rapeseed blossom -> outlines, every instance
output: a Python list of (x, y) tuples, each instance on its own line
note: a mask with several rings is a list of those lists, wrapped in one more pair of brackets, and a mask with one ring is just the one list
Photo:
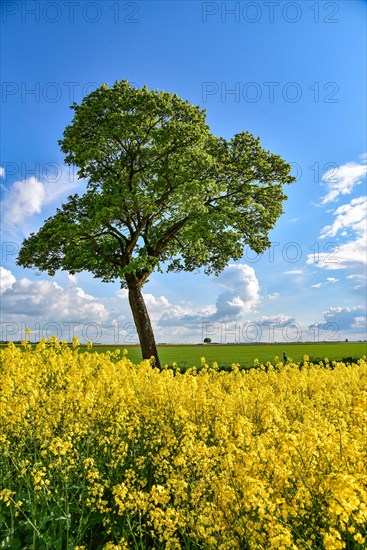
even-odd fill
[(290, 360), (285, 364), (279, 361), (246, 371), (233, 364), (231, 372), (220, 371), (217, 364), (209, 366), (203, 356), (200, 368), (192, 368), (183, 375), (178, 368), (158, 370), (149, 360), (133, 366), (125, 353), (80, 353), (77, 338), (71, 347), (53, 338), (33, 346), (26, 340), (20, 348), (12, 344), (1, 351), (0, 387), (0, 547), (7, 547), (123, 550), (130, 548), (184, 549), (199, 548), (227, 550), (245, 549), (364, 549), (367, 545), (367, 366), (365, 357), (354, 364), (332, 362), (327, 366), (310, 363), (308, 356), (301, 367)]

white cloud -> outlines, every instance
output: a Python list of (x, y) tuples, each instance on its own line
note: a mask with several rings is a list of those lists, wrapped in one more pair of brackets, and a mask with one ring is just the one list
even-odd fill
[[(123, 344), (138, 342), (129, 303), (127, 290), (119, 290), (112, 298), (100, 298), (93, 296), (77, 285), (77, 280), (64, 287), (54, 281), (46, 280), (33, 281), (26, 278), (17, 280), (9, 270), (1, 268), (0, 272), (2, 284), (3, 339), (9, 339), (14, 324), (18, 327), (13, 339), (20, 339), (20, 326), (29, 327), (33, 330), (32, 339), (55, 334), (70, 341), (70, 333), (78, 335), (83, 343), (89, 339), (96, 341)], [(305, 338), (306, 332), (293, 317), (281, 313), (271, 316), (262, 316), (253, 321), (249, 321), (259, 301), (259, 285), (253, 268), (239, 264), (229, 266), (223, 276), (216, 279), (217, 283), (225, 288), (215, 303), (198, 311), (193, 304), (183, 302), (178, 304), (170, 302), (167, 297), (144, 293), (144, 297), (152, 322), (157, 342), (190, 342), (203, 340), (205, 330), (216, 330), (212, 339), (219, 341), (297, 341)], [(353, 331), (363, 339), (365, 313), (362, 307), (354, 308), (330, 308), (325, 314), (325, 324), (336, 323), (339, 330), (349, 330), (348, 337)], [(337, 279), (329, 276), (323, 284), (333, 284)]]
[(320, 238), (332, 237), (335, 236), (344, 229), (351, 230), (357, 232), (364, 231), (366, 228), (367, 204), (367, 197), (365, 196), (353, 199), (351, 202), (337, 208), (334, 212), (336, 218), (333, 224), (324, 227), (321, 232)]
[[(320, 254), (318, 267), (330, 269), (334, 270), (348, 268), (358, 268), (365, 265), (367, 260), (366, 241), (366, 235), (365, 233), (353, 241), (343, 244), (338, 247), (335, 253), (335, 258), (333, 261), (329, 261), (329, 254)], [(314, 263), (312, 262), (307, 262), (308, 263)]]
[[(153, 327), (155, 338), (157, 342), (192, 342), (193, 335), (197, 330), (201, 328), (195, 315), (195, 310), (187, 304), (173, 304), (164, 296), (155, 296), (149, 293), (143, 293), (144, 298)], [(118, 301), (114, 299), (110, 309), (112, 319), (111, 324), (115, 324), (120, 327), (121, 339), (126, 338), (124, 331), (128, 334), (127, 338), (130, 340), (125, 343), (138, 343), (138, 338), (133, 325), (133, 319), (128, 300), (128, 291), (125, 289), (121, 289), (116, 294)]]
[(77, 276), (69, 273), (67, 275), (68, 279), (72, 285), (73, 284), (76, 285), (77, 283)]
[(25, 219), (41, 213), (42, 209), (46, 206), (69, 195), (71, 190), (78, 186), (84, 185), (84, 182), (73, 175), (67, 167), (63, 166), (57, 176), (47, 181), (41, 181), (34, 176), (13, 182), (9, 188), (5, 188), (4, 197), (1, 203), (1, 207), (3, 212), (3, 225), (11, 227), (21, 222), (23, 223)]
[(313, 341), (324, 342), (342, 341), (347, 338), (351, 340), (366, 340), (366, 306), (359, 305), (352, 307), (329, 307), (323, 314), (323, 320), (308, 326), (308, 331), (309, 339)]
[(21, 321), (33, 319), (44, 322), (52, 322), (75, 321), (82, 323), (94, 322), (99, 323), (106, 321), (109, 315), (105, 306), (99, 299), (87, 294), (81, 287), (71, 286), (63, 288), (55, 282), (46, 280), (34, 281), (24, 278), (16, 281), (14, 276), (10, 290), (2, 298), (3, 317), (10, 321), (17, 320)]
[(281, 313), (276, 315), (270, 316), (262, 316), (255, 321), (266, 328), (267, 325), (271, 325), (275, 328), (283, 328), (287, 326), (295, 325), (295, 318)]
[(277, 292), (273, 292), (275, 293), (268, 294), (267, 297), (270, 300), (278, 299), (277, 298), (281, 295)]
[(4, 168), (0, 166), (0, 177), (3, 178), (5, 177), (5, 170)]
[(347, 276), (346, 278), (355, 282), (354, 286), (351, 288), (356, 291), (361, 292), (362, 295), (365, 299), (366, 295), (367, 272), (358, 274), (358, 273)]
[(333, 277), (329, 277), (323, 282), (318, 283), (310, 286), (314, 288), (319, 288), (322, 286), (328, 285), (329, 284), (333, 284), (340, 280), (338, 279)]
[[(183, 329), (190, 327), (198, 327), (205, 323), (220, 321), (234, 321), (254, 310), (260, 300), (260, 287), (253, 268), (245, 264), (230, 264), (214, 281), (226, 289), (217, 298), (215, 305), (211, 304), (197, 311), (191, 304), (180, 305), (172, 304), (163, 296), (158, 298), (148, 294), (144, 294), (148, 310), (154, 322), (160, 327), (179, 326)], [(118, 291), (119, 298), (127, 300), (127, 290)]]
[(24, 218), (40, 213), (46, 197), (46, 193), (43, 184), (33, 176), (25, 180), (15, 182), (8, 191), (3, 202), (4, 215), (3, 220), (6, 225), (17, 224), (24, 220)]
[(321, 205), (337, 200), (341, 194), (342, 195), (350, 194), (355, 186), (360, 183), (367, 171), (367, 166), (365, 163), (361, 164), (350, 162), (337, 168), (333, 168), (329, 170), (322, 176), (322, 180), (326, 186), (328, 190), (327, 194), (323, 197)]
[(283, 272), (283, 274), (288, 275), (299, 275), (303, 274), (303, 270), (301, 269), (294, 269), (292, 270), (291, 270)]
[(345, 278), (350, 279), (364, 280), (366, 279), (366, 275), (362, 274), (351, 274), (353, 275), (349, 275)]
[[(186, 316), (193, 314), (193, 309), (189, 306), (185, 306), (177, 304), (173, 304), (164, 296), (157, 297), (152, 294), (143, 292), (144, 300), (148, 310), (149, 315), (153, 323), (155, 322), (159, 324), (170, 324), (169, 321), (172, 320), (174, 324)], [(120, 289), (117, 293), (123, 311), (130, 311), (130, 308), (128, 300), (128, 290), (124, 289)], [(165, 319), (169, 322), (166, 323), (161, 323), (159, 322)]]
[(275, 342), (296, 342), (302, 339), (302, 328), (293, 317), (280, 313), (279, 314), (270, 316), (262, 316), (254, 321), (249, 323), (249, 327), (253, 326), (253, 330), (246, 330), (246, 324), (241, 331), (247, 336), (247, 341), (256, 341), (253, 339), (255, 335), (258, 341), (266, 342), (270, 343)]
[(321, 268), (334, 269), (339, 269), (362, 266), (366, 265), (367, 259), (367, 252), (366, 248), (367, 236), (367, 196), (354, 199), (349, 203), (341, 206), (334, 211), (335, 220), (332, 224), (324, 227), (321, 232), (320, 237), (322, 239), (329, 237), (336, 237), (346, 231), (348, 235), (354, 234), (356, 238), (340, 245), (336, 243), (329, 243), (333, 248), (330, 252), (308, 255), (307, 264), (315, 264)]
[(366, 308), (362, 306), (356, 306), (354, 307), (330, 307), (324, 314), (324, 318), (326, 323), (336, 323), (338, 330), (351, 331), (358, 331), (358, 332), (366, 330)]
[[(2, 307), (4, 326), (14, 323), (19, 327), (23, 324), (33, 330), (35, 339), (46, 335), (39, 332), (38, 326), (42, 327), (52, 325), (46, 336), (56, 334), (61, 338), (70, 339), (68, 326), (76, 326), (75, 333), (83, 338), (83, 327), (94, 325), (98, 326), (101, 333), (102, 341), (131, 343), (138, 341), (128, 300), (128, 290), (118, 290), (114, 298), (98, 298), (87, 293), (77, 283), (76, 277), (68, 275), (69, 284), (64, 287), (54, 281), (46, 280), (31, 280), (27, 278), (16, 280), (9, 270), (2, 269), (3, 289), (7, 290), (2, 297)], [(144, 293), (144, 297), (152, 322), (157, 342), (201, 340), (203, 323), (231, 322), (239, 319), (254, 309), (260, 300), (259, 284), (253, 268), (244, 264), (229, 265), (215, 281), (225, 289), (217, 298), (216, 302), (198, 310), (193, 304), (187, 303), (173, 304), (164, 296), (155, 296), (149, 293)], [(20, 339), (19, 330), (13, 339)], [(117, 327), (120, 335), (116, 336)], [(10, 337), (6, 333), (5, 340)]]
[(8, 270), (2, 267), (0, 267), (0, 293), (2, 293), (9, 289), (11, 289), (13, 285), (16, 281), (16, 279), (10, 270)]
[(219, 320), (234, 319), (249, 312), (254, 310), (256, 306), (260, 301), (260, 287), (255, 272), (254, 268), (245, 264), (230, 264), (218, 277), (217, 282), (228, 290), (218, 296), (216, 303), (216, 310), (211, 317), (212, 319)]

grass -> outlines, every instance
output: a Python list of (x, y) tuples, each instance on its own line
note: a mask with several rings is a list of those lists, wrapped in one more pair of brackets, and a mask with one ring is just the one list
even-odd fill
[[(352, 362), (367, 354), (367, 342), (329, 342), (315, 343), (309, 342), (295, 343), (287, 343), (265, 344), (261, 343), (255, 344), (166, 344), (158, 345), (158, 351), (161, 364), (170, 366), (175, 362), (182, 372), (193, 366), (200, 367), (201, 363), (201, 357), (205, 357), (206, 361), (211, 365), (215, 360), (220, 368), (228, 368), (234, 363), (239, 364), (241, 368), (251, 368), (254, 364), (254, 360), (258, 359), (260, 363), (273, 362), (276, 356), (283, 362), (283, 352), (286, 352), (288, 361), (302, 362), (304, 355), (308, 355), (311, 361), (316, 362), (323, 361), (326, 357), (331, 361), (337, 361)], [(102, 353), (119, 349), (127, 349), (129, 359), (134, 363), (139, 363), (142, 359), (140, 345), (102, 345), (98, 344), (89, 349), (84, 344), (79, 347), (81, 352)], [(6, 344), (0, 344), (0, 349), (5, 348)]]
[[(312, 361), (323, 360), (326, 356), (329, 360), (348, 361), (361, 357), (367, 353), (367, 344), (363, 342), (354, 342), (342, 343), (337, 342), (333, 343), (306, 343), (270, 344), (224, 345), (220, 344), (190, 345), (158, 345), (158, 351), (161, 363), (170, 365), (174, 362), (183, 370), (189, 367), (195, 366), (199, 367), (201, 363), (200, 359), (203, 355), (208, 363), (216, 361), (220, 367), (227, 367), (234, 363), (238, 363), (242, 367), (253, 367), (255, 357), (262, 363), (273, 362), (276, 355), (283, 361), (283, 351), (287, 353), (287, 360), (302, 361), (304, 355), (308, 355)], [(126, 346), (98, 345), (88, 351), (95, 352), (104, 352), (118, 348), (128, 349), (128, 357), (134, 364), (141, 361), (141, 352), (139, 346)], [(82, 351), (87, 347), (81, 346)]]

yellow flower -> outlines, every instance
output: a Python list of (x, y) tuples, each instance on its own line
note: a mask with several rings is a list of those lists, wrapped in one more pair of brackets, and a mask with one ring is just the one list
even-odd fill
[[(37, 529), (47, 529), (48, 505), (64, 510), (71, 504), (75, 514), (87, 518), (99, 514), (106, 550), (127, 549), (144, 533), (148, 533), (155, 548), (179, 549), (183, 536), (188, 545), (223, 550), (240, 550), (244, 540), (250, 548), (271, 548), (296, 550), (304, 547), (337, 550), (345, 547), (347, 539), (359, 547), (366, 545), (367, 489), (365, 481), (367, 401), (367, 367), (365, 358), (349, 365), (336, 361), (331, 367), (309, 363), (303, 369), (289, 359), (286, 365), (268, 362), (263, 368), (244, 370), (234, 363), (231, 372), (220, 371), (214, 361), (211, 369), (202, 357), (202, 367), (181, 373), (179, 369), (157, 370), (148, 360), (135, 365), (122, 353), (83, 353), (53, 340), (25, 348), (10, 345), (0, 350), (0, 467), (3, 483), (0, 493), (1, 512), (9, 526), (16, 513), (24, 520), (31, 506), (37, 507)], [(124, 538), (111, 540), (123, 525), (127, 526)], [(59, 517), (60, 527), (69, 519), (66, 512)], [(77, 550), (85, 550), (92, 542), (85, 541)], [(22, 530), (22, 521), (17, 521), (15, 529)], [(320, 533), (320, 517), (324, 529)]]
[(74, 336), (72, 340), (72, 347), (75, 348), (80, 346), (80, 343), (78, 337)]

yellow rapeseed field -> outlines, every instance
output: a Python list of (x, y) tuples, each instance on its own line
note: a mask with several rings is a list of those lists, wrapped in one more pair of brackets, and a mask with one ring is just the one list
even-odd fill
[(0, 381), (0, 549), (106, 550), (135, 549), (322, 549), (367, 549), (367, 365), (364, 357), (356, 365), (333, 362), (325, 366), (305, 362), (302, 366), (277, 362), (245, 371), (233, 365), (231, 373), (219, 371), (216, 365), (207, 366), (203, 357), (201, 368), (182, 373), (167, 368), (159, 371), (146, 361), (134, 366), (120, 350), (103, 354), (78, 352), (76, 339), (73, 348), (52, 338), (33, 347), (25, 341), (21, 348), (11, 344), (1, 352)]

